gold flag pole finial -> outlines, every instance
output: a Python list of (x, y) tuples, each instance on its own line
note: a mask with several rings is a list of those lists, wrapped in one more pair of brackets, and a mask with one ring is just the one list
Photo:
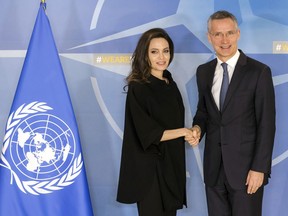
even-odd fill
[(45, 0), (41, 0), (41, 4), (44, 10), (46, 11), (46, 4)]

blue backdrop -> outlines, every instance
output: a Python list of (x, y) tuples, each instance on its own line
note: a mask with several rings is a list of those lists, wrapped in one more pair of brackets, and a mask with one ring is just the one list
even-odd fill
[[(130, 69), (129, 60), (140, 34), (153, 27), (163, 27), (169, 32), (175, 44), (176, 53), (175, 58), (169, 69), (177, 82), (182, 94), (186, 109), (186, 127), (190, 126), (196, 108), (197, 98), (197, 91), (195, 79), (195, 72), (198, 65), (214, 58), (213, 50), (206, 38), (206, 24), (208, 16), (215, 11), (221, 9), (229, 10), (237, 16), (241, 32), (239, 47), (248, 55), (268, 64), (272, 70), (276, 94), (277, 128), (273, 158), (272, 177), (270, 183), (266, 188), (264, 198), (264, 216), (282, 216), (288, 213), (287, 197), (288, 191), (288, 142), (288, 116), (287, 112), (288, 74), (288, 15), (287, 10), (288, 2), (284, 0), (273, 1), (267, 0), (241, 0), (236, 1), (226, 0), (168, 0), (98, 0), (77, 1), (73, 0), (51, 1), (47, 0), (47, 12), (61, 60), (78, 124), (94, 212), (95, 216), (136, 216), (136, 205), (126, 205), (115, 202), (116, 197), (123, 130), (125, 94), (123, 93), (124, 79)], [(32, 0), (21, 1), (13, 0), (0, 0), (0, 118), (0, 137), (3, 141), (5, 125), (10, 109), (39, 6), (40, 1)], [(188, 208), (178, 212), (180, 216), (194, 215), (199, 216), (206, 216), (207, 212), (203, 181), (202, 164), (204, 142), (197, 147), (192, 149), (187, 143), (187, 176)]]

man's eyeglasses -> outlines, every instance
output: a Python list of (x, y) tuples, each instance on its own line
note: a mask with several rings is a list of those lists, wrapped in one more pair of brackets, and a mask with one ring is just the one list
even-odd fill
[(223, 39), (225, 35), (225, 38), (229, 38), (227, 39), (234, 37), (238, 31), (238, 28), (237, 30), (233, 30), (225, 32), (226, 33), (220, 32), (213, 33), (209, 32), (210, 36), (211, 35), (216, 39)]

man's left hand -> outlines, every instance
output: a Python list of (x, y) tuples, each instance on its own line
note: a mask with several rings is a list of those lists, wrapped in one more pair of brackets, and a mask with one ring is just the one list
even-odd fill
[(251, 170), (250, 170), (247, 177), (246, 181), (247, 189), (247, 193), (250, 194), (256, 193), (257, 190), (262, 186), (264, 179), (264, 173), (259, 172)]

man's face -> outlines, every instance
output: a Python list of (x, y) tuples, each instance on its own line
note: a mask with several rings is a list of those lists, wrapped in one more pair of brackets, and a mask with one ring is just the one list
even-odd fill
[(237, 52), (238, 48), (238, 41), (240, 37), (240, 31), (237, 26), (237, 25), (233, 20), (229, 18), (224, 18), (226, 19), (222, 19), (214, 20), (210, 21), (208, 28), (209, 30), (208, 35), (208, 39), (215, 51), (217, 56), (221, 61), (225, 62), (229, 59)]

